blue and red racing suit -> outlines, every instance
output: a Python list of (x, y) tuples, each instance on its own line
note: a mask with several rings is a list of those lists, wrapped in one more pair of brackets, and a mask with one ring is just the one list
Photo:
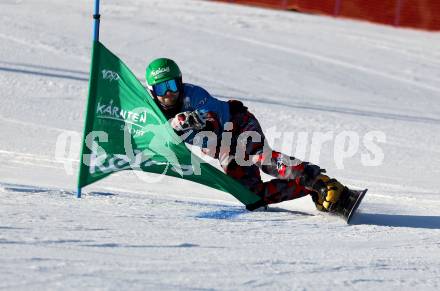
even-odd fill
[[(253, 114), (238, 100), (222, 101), (213, 97), (201, 87), (189, 84), (183, 84), (183, 91), (180, 96), (181, 100), (180, 106), (173, 114), (177, 112), (196, 112), (204, 116), (203, 127), (196, 130), (192, 127), (177, 132), (183, 137), (185, 142), (202, 147), (205, 153), (218, 159), (224, 171), (233, 178), (261, 197), (268, 204), (299, 198), (312, 193), (306, 187), (322, 171), (319, 167), (273, 150), (268, 145), (260, 124)], [(204, 142), (195, 141), (196, 134), (203, 131), (213, 132), (217, 138), (215, 142), (214, 150)], [(266, 182), (261, 179), (260, 170), (276, 178)], [(222, 146), (222, 136), (230, 137), (230, 146), (225, 150)], [(185, 115), (176, 114), (174, 122), (186, 122)], [(228, 136), (222, 134), (226, 131), (231, 132)], [(257, 138), (251, 138), (251, 135), (257, 135)]]

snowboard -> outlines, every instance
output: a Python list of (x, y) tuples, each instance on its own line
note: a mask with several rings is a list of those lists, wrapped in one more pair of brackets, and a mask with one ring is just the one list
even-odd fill
[(356, 212), (364, 197), (368, 189), (362, 190), (354, 190), (346, 188), (341, 195), (340, 201), (329, 210), (329, 212), (341, 216), (345, 220), (347, 224), (350, 224), (351, 219), (355, 216)]

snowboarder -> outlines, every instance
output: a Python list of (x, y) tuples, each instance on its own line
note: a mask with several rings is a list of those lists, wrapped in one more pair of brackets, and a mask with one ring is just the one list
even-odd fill
[[(318, 210), (333, 212), (332, 208), (338, 201), (345, 187), (335, 179), (329, 178), (319, 166), (294, 158), (273, 150), (268, 146), (265, 137), (258, 121), (240, 101), (232, 100), (226, 102), (214, 98), (205, 90), (198, 86), (182, 82), (182, 75), (180, 69), (172, 59), (160, 58), (151, 62), (146, 69), (146, 78), (148, 90), (174, 129), (187, 143), (196, 144), (194, 140), (195, 132), (208, 131), (214, 132), (217, 138), (213, 151), (211, 146), (196, 143), (208, 154), (218, 159), (224, 171), (230, 176), (261, 197), (267, 205), (310, 195)], [(228, 131), (232, 135), (228, 151), (221, 149), (223, 131)], [(240, 135), (245, 132), (257, 133), (261, 138), (256, 138), (240, 140)], [(276, 178), (263, 183), (260, 175), (260, 170)], [(242, 165), (251, 157), (251, 164)], [(237, 157), (238, 152), (242, 153), (243, 157)]]

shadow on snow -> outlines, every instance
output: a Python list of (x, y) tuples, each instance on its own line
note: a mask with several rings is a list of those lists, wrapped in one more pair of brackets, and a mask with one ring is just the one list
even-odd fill
[[(211, 219), (215, 219), (224, 220), (233, 219), (241, 215), (247, 214), (251, 213), (251, 212), (242, 207), (231, 207), (229, 208), (212, 211), (207, 212), (203, 212), (197, 215), (196, 218)], [(261, 208), (252, 212), (284, 212), (289, 213), (296, 216), (313, 216), (315, 215), (299, 211), (295, 211), (274, 207), (270, 207), (265, 210)]]
[(409, 215), (387, 214), (380, 214), (360, 213), (355, 216), (350, 224), (355, 225), (372, 225), (392, 227), (405, 227), (412, 228), (435, 229), (440, 229), (440, 216), (427, 216)]
[[(0, 182), (0, 187), (4, 189), (5, 191), (9, 191), (17, 193), (28, 193), (33, 194), (42, 193), (55, 194), (68, 195), (72, 195), (76, 196), (76, 192), (62, 189), (52, 188), (46, 188), (42, 187), (25, 185), (4, 183)], [(115, 193), (99, 191), (93, 191), (89, 192), (84, 192), (84, 196), (97, 196), (95, 197), (104, 196), (117, 196), (117, 194)]]

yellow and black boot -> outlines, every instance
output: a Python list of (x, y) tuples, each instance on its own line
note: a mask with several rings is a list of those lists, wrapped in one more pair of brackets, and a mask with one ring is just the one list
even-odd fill
[(312, 186), (313, 192), (311, 196), (318, 210), (323, 211), (336, 213), (334, 212), (339, 212), (344, 206), (342, 202), (346, 200), (344, 196), (349, 195), (348, 188), (344, 186), (335, 179), (332, 179), (325, 175), (320, 174), (316, 179)]

